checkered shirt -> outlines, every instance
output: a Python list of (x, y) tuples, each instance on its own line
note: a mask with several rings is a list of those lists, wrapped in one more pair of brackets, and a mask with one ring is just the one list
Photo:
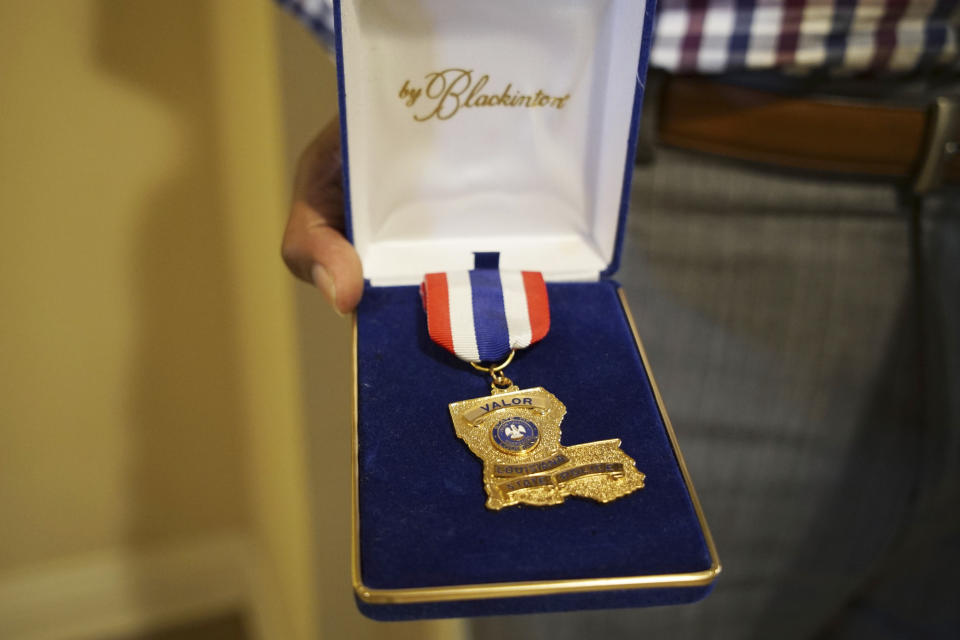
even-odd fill
[[(674, 72), (717, 73), (766, 69), (797, 71), (825, 70), (840, 74), (877, 73), (899, 73), (958, 67), (958, 33), (960, 29), (960, 0), (659, 0), (650, 63), (655, 67)], [(330, 47), (333, 41), (333, 0), (276, 0), (310, 27)]]

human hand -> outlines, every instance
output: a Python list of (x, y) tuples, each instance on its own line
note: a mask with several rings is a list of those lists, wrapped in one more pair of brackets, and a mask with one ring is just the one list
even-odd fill
[(363, 279), (361, 262), (353, 246), (343, 237), (344, 221), (344, 206), (339, 126), (338, 120), (334, 119), (322, 130), (301, 155), (294, 182), (292, 202), (282, 244), (282, 257), (290, 271), (299, 278), (318, 287), (336, 311), (341, 314), (350, 313), (357, 305), (363, 292)]

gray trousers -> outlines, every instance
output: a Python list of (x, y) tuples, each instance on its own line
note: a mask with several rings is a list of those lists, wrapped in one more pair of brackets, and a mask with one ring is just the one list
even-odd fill
[(619, 272), (725, 568), (714, 592), (699, 604), (673, 607), (479, 619), (472, 624), (477, 640), (521, 638), (957, 638), (960, 631), (960, 388), (960, 191), (945, 190), (927, 199), (917, 225), (895, 187), (888, 183), (829, 178), (767, 170), (706, 156), (659, 149), (654, 164), (636, 169), (622, 266)]

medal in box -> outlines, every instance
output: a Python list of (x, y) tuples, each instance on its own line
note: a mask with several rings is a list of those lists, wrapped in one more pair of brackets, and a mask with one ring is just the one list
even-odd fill
[(652, 22), (653, 1), (531, 0), (355, 0), (335, 3), (341, 125), (348, 232), (360, 255), (367, 281), (355, 324), (355, 445), (353, 573), (358, 606), (368, 617), (384, 619), (466, 616), (683, 603), (705, 597), (719, 571), (718, 557), (622, 293), (612, 278), (620, 250)]

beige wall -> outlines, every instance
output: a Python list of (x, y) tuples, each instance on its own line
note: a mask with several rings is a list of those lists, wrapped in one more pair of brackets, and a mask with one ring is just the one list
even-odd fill
[(214, 529), (240, 527), (244, 518), (241, 429), (244, 419), (238, 397), (236, 337), (230, 312), (233, 294), (223, 232), (226, 212), (220, 204), (211, 56), (206, 40), (209, 18), (201, 2), (168, 3), (90, 2), (3, 3), (0, 7), (0, 181), (0, 285), (2, 292), (0, 427), (3, 431), (0, 453), (0, 571), (117, 544), (152, 545)]
[(335, 110), (333, 69), (319, 45), (268, 0), (63, 1), (0, 4), (0, 403), (0, 637), (36, 638), (81, 637), (127, 632), (252, 601), (256, 631), (268, 638), (458, 637), (458, 623), (375, 624), (358, 616), (349, 589), (349, 357), (347, 324), (327, 309), (310, 287), (294, 284), (277, 257), (289, 178), (297, 151)]

